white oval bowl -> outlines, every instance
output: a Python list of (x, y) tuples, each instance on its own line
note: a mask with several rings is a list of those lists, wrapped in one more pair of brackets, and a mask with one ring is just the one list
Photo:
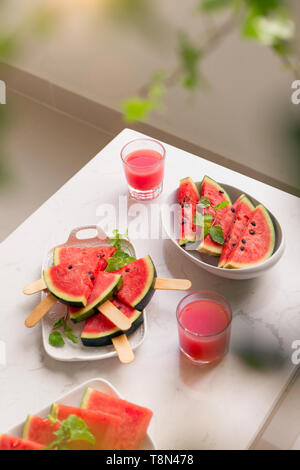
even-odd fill
[[(257, 277), (263, 274), (277, 263), (281, 257), (284, 251), (285, 243), (284, 234), (279, 222), (273, 214), (268, 210), (274, 225), (275, 233), (275, 244), (274, 251), (270, 258), (259, 264), (251, 267), (238, 269), (230, 269), (218, 268), (217, 264), (219, 258), (200, 253), (195, 250), (189, 251), (180, 246), (177, 239), (172, 236), (173, 228), (171, 225), (168, 208), (171, 205), (176, 204), (178, 196), (178, 189), (176, 189), (166, 197), (161, 211), (162, 223), (165, 230), (168, 236), (171, 240), (182, 253), (193, 262), (210, 273), (223, 278), (238, 280), (249, 279)], [(242, 194), (245, 194), (252, 202), (255, 206), (262, 203), (240, 189), (230, 185), (220, 183), (230, 197), (233, 202)], [(197, 187), (199, 190), (202, 182), (196, 182)]]

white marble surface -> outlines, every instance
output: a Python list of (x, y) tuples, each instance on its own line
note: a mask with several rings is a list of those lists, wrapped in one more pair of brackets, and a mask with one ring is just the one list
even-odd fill
[[(175, 316), (175, 307), (183, 293), (157, 292), (147, 310), (149, 323), (148, 336), (136, 354), (136, 360), (128, 366), (121, 365), (116, 358), (101, 362), (65, 363), (57, 362), (46, 355), (42, 347), (40, 326), (28, 331), (23, 325), (25, 318), (40, 297), (26, 297), (21, 293), (24, 284), (39, 277), (41, 264), (45, 251), (50, 247), (65, 240), (73, 227), (97, 223), (96, 211), (100, 204), (106, 202), (117, 204), (119, 195), (127, 192), (119, 157), (121, 145), (140, 134), (126, 129), (119, 135), (0, 245), (1, 318), (0, 341), (6, 342), (7, 366), (0, 368), (0, 433), (9, 428), (26, 416), (28, 412), (33, 413), (76, 385), (95, 377), (107, 378), (127, 398), (149, 407), (154, 411), (151, 433), (159, 448), (198, 449), (234, 448), (241, 449), (248, 447), (263, 424), (286, 386), (295, 368), (290, 360), (292, 342), (300, 337), (299, 251), (295, 247), (299, 239), (300, 219), (299, 199), (246, 177), (167, 145), (165, 193), (176, 187), (179, 178), (189, 175), (199, 180), (205, 173), (217, 180), (242, 188), (263, 202), (274, 214), (285, 228), (287, 245), (285, 255), (274, 268), (259, 280), (233, 281), (216, 278), (186, 260), (168, 240), (160, 241), (138, 240), (135, 245), (139, 256), (151, 253), (160, 276), (188, 277), (193, 281), (193, 289), (213, 289), (226, 296), (232, 306), (234, 315), (230, 353), (222, 363), (212, 369), (200, 369), (186, 362), (179, 354)], [(259, 369), (248, 366), (241, 358), (240, 349), (251, 340), (263, 354), (265, 367)]]

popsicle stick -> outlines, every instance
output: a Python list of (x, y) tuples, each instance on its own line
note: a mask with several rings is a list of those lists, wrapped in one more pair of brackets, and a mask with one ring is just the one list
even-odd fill
[(125, 334), (123, 334), (119, 336), (111, 339), (118, 355), (120, 362), (124, 364), (128, 364), (134, 360), (134, 355), (127, 337)]
[[(183, 291), (191, 289), (191, 281), (184, 279), (175, 279), (171, 278), (167, 279), (163, 278), (156, 278), (154, 283), (153, 288), (157, 290), (181, 290)], [(27, 285), (23, 289), (23, 293), (27, 295), (31, 295), (39, 292), (42, 290), (47, 289), (43, 279), (39, 279), (38, 281), (35, 281)]]
[(192, 285), (191, 281), (184, 279), (175, 279), (171, 278), (167, 279), (163, 278), (156, 278), (154, 284), (154, 289), (161, 290), (178, 290), (183, 291), (188, 290), (190, 289)]
[(108, 300), (98, 307), (98, 310), (115, 325), (120, 329), (124, 331), (128, 330), (130, 329), (132, 324), (128, 317), (121, 312), (111, 301)]
[(55, 297), (50, 293), (34, 308), (34, 309), (26, 319), (25, 321), (25, 325), (27, 328), (31, 328), (35, 326), (48, 312), (57, 301), (57, 298)]
[(39, 292), (45, 289), (46, 289), (46, 285), (43, 279), (39, 279), (39, 280), (32, 282), (26, 285), (23, 289), (23, 293), (26, 295), (31, 295)]

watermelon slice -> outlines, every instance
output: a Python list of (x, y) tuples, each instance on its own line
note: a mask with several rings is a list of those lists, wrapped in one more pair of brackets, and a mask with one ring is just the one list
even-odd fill
[(112, 344), (112, 338), (116, 337), (124, 333), (128, 336), (134, 332), (143, 322), (143, 313), (122, 303), (118, 299), (114, 299), (112, 302), (115, 306), (131, 320), (132, 324), (131, 328), (124, 332), (119, 329), (103, 315), (99, 313), (89, 318), (86, 322), (81, 335), (81, 340), (84, 345), (93, 347), (96, 346), (104, 346)]
[(178, 203), (180, 204), (179, 213), (179, 244), (184, 245), (188, 243), (196, 241), (196, 227), (193, 222), (196, 209), (196, 205), (200, 198), (198, 190), (195, 184), (191, 178), (187, 177), (188, 178), (181, 179), (178, 194)]
[(144, 309), (151, 299), (154, 293), (153, 285), (156, 274), (155, 267), (150, 256), (149, 255), (145, 257), (128, 264), (115, 272), (122, 275), (123, 281), (123, 285), (117, 295), (118, 299), (128, 305), (140, 311)]
[(148, 427), (153, 414), (149, 409), (139, 406), (111, 395), (109, 395), (91, 388), (87, 388), (84, 394), (81, 405), (82, 408), (95, 411), (100, 411), (113, 414), (120, 417), (121, 419), (117, 449), (122, 450), (136, 450), (140, 447), (147, 432)]
[[(214, 225), (219, 225), (222, 227), (224, 234), (224, 240), (227, 236), (234, 218), (234, 212), (231, 211), (231, 202), (230, 198), (224, 189), (216, 182), (207, 176), (205, 176), (201, 185), (201, 197), (204, 196), (208, 198), (212, 206), (215, 207), (222, 202), (227, 201), (229, 203), (225, 208), (217, 210), (217, 216)], [(214, 241), (208, 233), (200, 243), (197, 251), (211, 255), (218, 256), (222, 253), (222, 246)], [(215, 210), (211, 207), (204, 210), (204, 214), (212, 214), (215, 218)]]
[(60, 264), (43, 271), (44, 280), (48, 290), (62, 302), (77, 307), (85, 307), (88, 299), (93, 287), (94, 273), (88, 270), (90, 269), (84, 265), (76, 265)]
[[(98, 261), (100, 260), (104, 261), (107, 265), (106, 259), (112, 256), (116, 249), (117, 248), (109, 246), (87, 247), (68, 247), (62, 246), (54, 248), (54, 255), (53, 257), (54, 265), (63, 264), (85, 264), (91, 267), (96, 266)], [(105, 267), (100, 270), (104, 270), (106, 266)]]
[(42, 450), (44, 446), (34, 442), (17, 437), (4, 434), (0, 434), (0, 450)]
[(250, 267), (258, 264), (269, 258), (273, 252), (275, 244), (275, 232), (273, 224), (268, 212), (262, 205), (258, 205), (251, 216), (250, 221), (243, 232), (238, 243), (229, 256), (225, 265), (224, 266), (225, 268), (234, 269)]
[(104, 272), (99, 272), (95, 280), (93, 288), (88, 298), (87, 303), (85, 307), (80, 309), (73, 307), (69, 307), (70, 319), (75, 323), (82, 321), (88, 318), (94, 314), (96, 308), (107, 300), (112, 299), (114, 294), (121, 288), (122, 284), (122, 278), (120, 274)]
[(235, 217), (229, 232), (225, 241), (220, 259), (218, 265), (220, 268), (224, 267), (230, 255), (234, 248), (237, 244), (244, 230), (248, 223), (254, 208), (253, 204), (250, 201), (244, 194), (235, 202), (234, 207), (236, 204), (235, 213)]
[(23, 438), (37, 443), (46, 446), (53, 442), (56, 437), (54, 433), (58, 430), (59, 426), (59, 422), (53, 423), (48, 419), (43, 418), (36, 416), (28, 415), (28, 416), (23, 429)]
[(69, 448), (73, 450), (115, 450), (118, 441), (121, 418), (117, 416), (99, 411), (96, 412), (68, 406), (60, 404), (53, 404), (51, 408), (51, 415), (60, 421), (64, 420), (71, 414), (79, 417), (85, 422), (95, 439), (95, 444), (92, 444), (85, 441), (75, 441), (69, 444)]

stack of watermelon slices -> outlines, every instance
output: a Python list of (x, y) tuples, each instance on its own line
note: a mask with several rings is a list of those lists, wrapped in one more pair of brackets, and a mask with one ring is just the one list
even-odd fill
[(72, 441), (67, 446), (68, 450), (135, 450), (139, 449), (146, 435), (153, 413), (146, 408), (94, 389), (88, 388), (83, 395), (81, 407), (73, 407), (61, 404), (53, 404), (49, 413), (57, 422), (36, 416), (29, 415), (24, 425), (22, 438), (1, 434), (0, 439), (0, 450), (41, 450), (53, 442), (56, 438), (55, 433), (59, 428), (63, 420), (67, 419), (70, 415), (74, 415), (82, 419), (88, 427), (95, 439), (94, 444), (81, 440)]
[(112, 300), (116, 307), (132, 320), (132, 327), (126, 332), (126, 336), (132, 334), (143, 322), (143, 316), (142, 311), (151, 299), (154, 292), (153, 283), (156, 275), (156, 271), (150, 256), (136, 260), (115, 272), (105, 272), (108, 258), (114, 255), (116, 248), (107, 246), (97, 247), (59, 247), (54, 250), (54, 266), (44, 271), (44, 279), (49, 291), (61, 301), (69, 306), (69, 317), (75, 323), (85, 321), (81, 336), (82, 343), (86, 346), (105, 346), (113, 343), (111, 339), (124, 333), (98, 311), (98, 307), (107, 300)]
[[(204, 210), (204, 214), (211, 214), (213, 217), (213, 225), (217, 225), (222, 227), (224, 235), (224, 245), (220, 244), (214, 241), (209, 234), (202, 239), (197, 247), (197, 251), (211, 255), (220, 256), (218, 268), (239, 269), (254, 266), (266, 260), (272, 255), (275, 244), (275, 230), (270, 215), (264, 206), (259, 205), (255, 208), (249, 199), (243, 194), (232, 204), (231, 200), (225, 189), (212, 179), (205, 175), (202, 181), (200, 194), (198, 200), (202, 197), (208, 198), (211, 205)], [(195, 184), (190, 178), (186, 178), (180, 181), (179, 194), (178, 198), (179, 202), (184, 201), (186, 196), (190, 202), (193, 194), (193, 208), (189, 214), (182, 215), (180, 219), (181, 224), (194, 232), (193, 236), (180, 235), (179, 244), (183, 245), (191, 241), (195, 242), (195, 230), (193, 226), (193, 219), (197, 206), (195, 195), (199, 193)], [(226, 206), (216, 211), (213, 208), (223, 202), (227, 202)]]

